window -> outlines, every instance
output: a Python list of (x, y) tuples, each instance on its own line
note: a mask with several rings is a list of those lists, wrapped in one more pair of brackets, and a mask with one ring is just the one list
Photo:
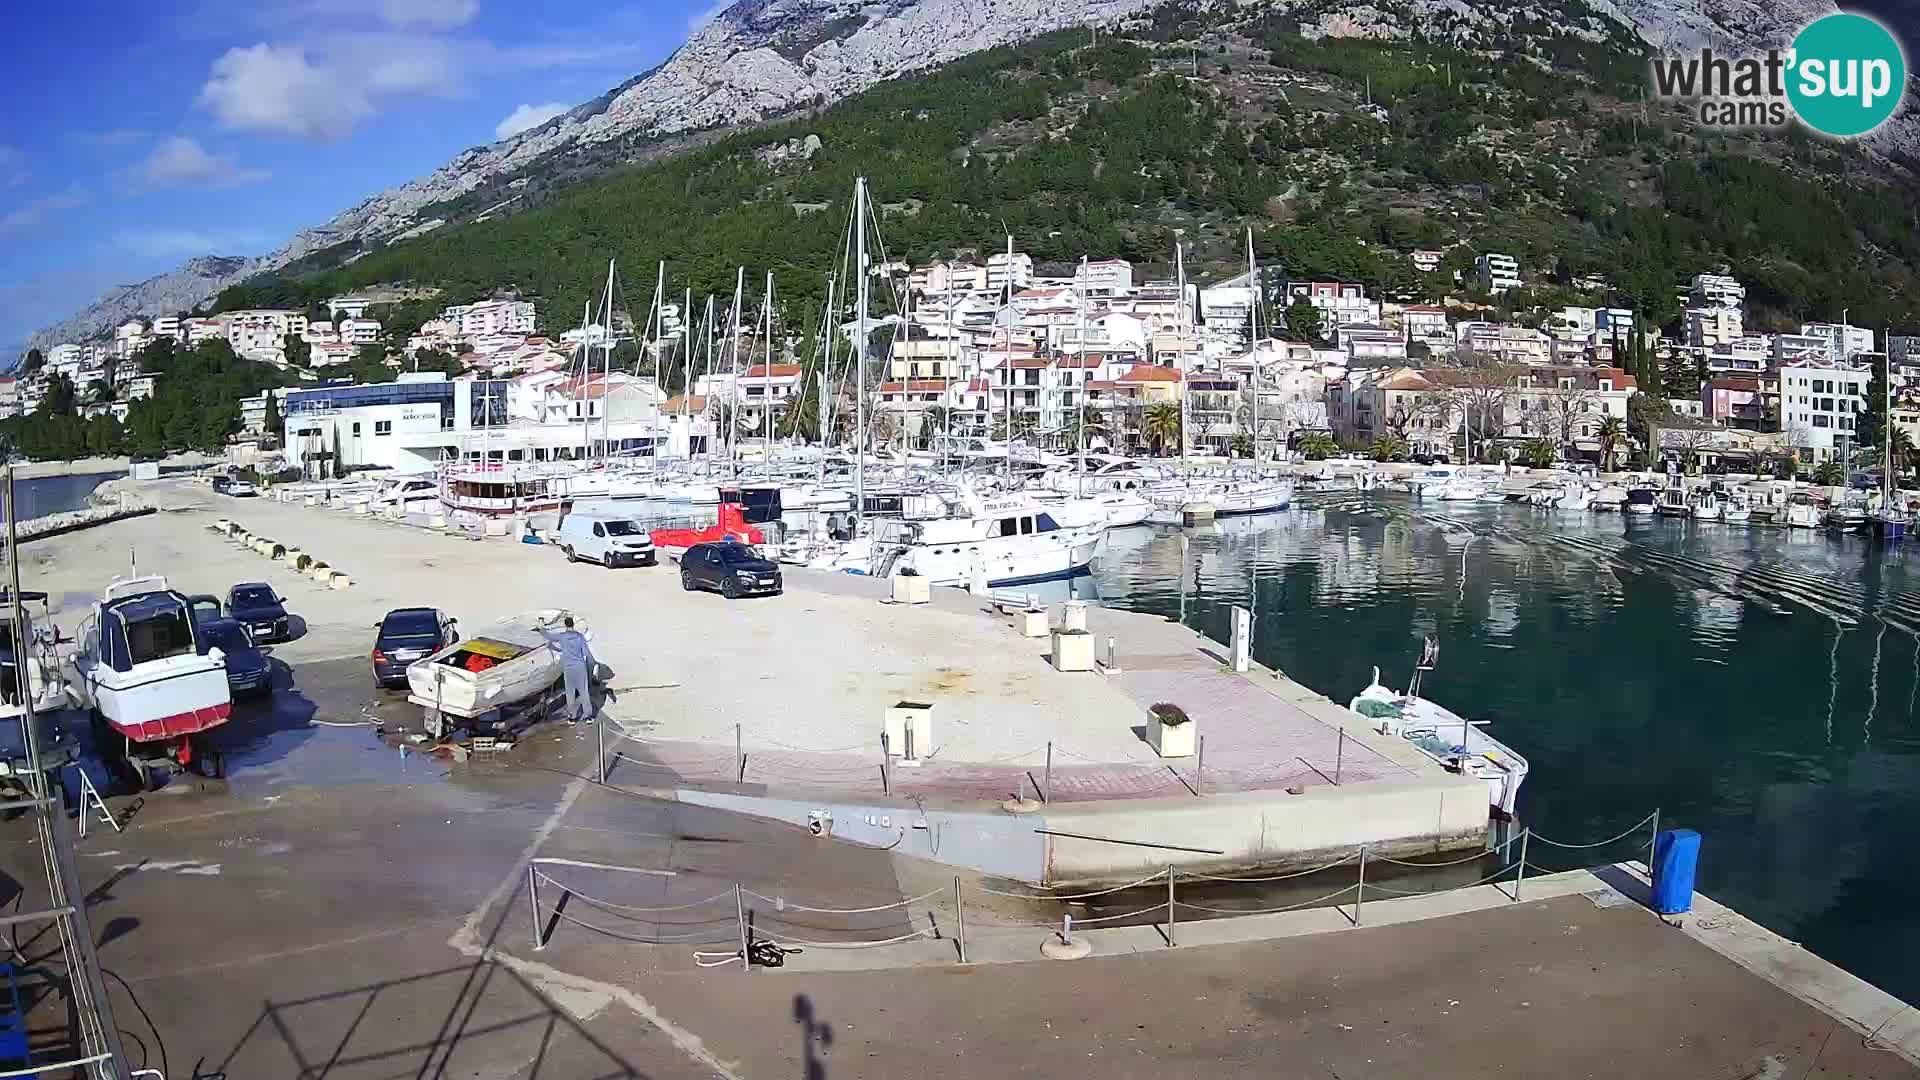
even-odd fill
[(1612, 380), (1608, 379), (1599, 380), (1599, 390), (1602, 392), (1610, 392), (1614, 389)]
[(1024, 374), (1024, 385), (1031, 386), (1035, 386), (1039, 385), (1040, 379), (1040, 372), (1036, 369), (1027, 369)]
[(1812, 418), (1814, 427), (1819, 428), (1827, 428), (1832, 426), (1830, 418), (1824, 415), (1816, 415)]
[(909, 378), (918, 378), (921, 374), (921, 365), (916, 362), (909, 364)]
[(606, 537), (606, 532), (605, 528), (602, 523), (596, 522), (593, 527), (592, 534), (596, 537)]
[(376, 421), (374, 432), (375, 436), (388, 436), (392, 434), (392, 421)]
[(353, 422), (351, 426), (351, 433), (352, 437), (357, 438), (361, 436), (361, 422)]
[(1019, 530), (1021, 535), (1028, 535), (1034, 532), (1034, 522), (1032, 517), (1024, 516), (1019, 519)]
[(997, 536), (1009, 536), (1016, 535), (1017, 531), (1017, 519), (1013, 518), (1008, 518), (1004, 519), (999, 519)]

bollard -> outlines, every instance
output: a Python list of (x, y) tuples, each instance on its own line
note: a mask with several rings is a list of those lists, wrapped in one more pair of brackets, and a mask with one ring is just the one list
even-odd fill
[(1117, 673), (1121, 670), (1118, 663), (1116, 639), (1110, 635), (1106, 640), (1106, 659), (1105, 668), (1108, 672)]
[(528, 862), (528, 879), (529, 895), (533, 918), (533, 927), (534, 947), (536, 951), (544, 949), (544, 938), (538, 899), (537, 880), (537, 872), (534, 863)]
[(964, 964), (968, 962), (967, 957), (964, 914), (963, 886), (961, 879), (957, 874), (954, 878), (954, 890), (956, 910), (957, 937), (960, 963)]
[(1344, 727), (1337, 728), (1336, 765), (1333, 781), (1335, 786), (1340, 786), (1343, 761), (1344, 739)]
[(734, 893), (741, 956), (744, 971), (751, 974), (752, 966), (750, 951), (750, 942), (744, 912), (741, 886), (736, 883)]
[(1195, 793), (1196, 797), (1204, 796), (1204, 734), (1196, 735), (1196, 766)]
[(607, 773), (606, 764), (605, 731), (608, 721), (603, 716), (601, 722), (595, 725), (597, 730), (597, 783), (605, 786)]
[(889, 740), (887, 734), (883, 731), (881, 735), (881, 742), (883, 754), (881, 766), (883, 785), (883, 794), (890, 797), (890, 782), (889, 767), (890, 755)]
[(1072, 919), (1070, 912), (1063, 915), (1062, 939), (1063, 943), (1070, 947), (1074, 944), (1071, 931)]
[(736, 744), (736, 765), (737, 783), (744, 783), (745, 760), (742, 739), (742, 725), (737, 722), (735, 726)]
[(1354, 918), (1354, 926), (1361, 926), (1361, 911), (1364, 899), (1364, 887), (1367, 846), (1363, 844), (1360, 849), (1359, 865)]
[(1168, 909), (1167, 932), (1169, 947), (1174, 947), (1176, 943), (1176, 928), (1177, 924), (1175, 892), (1175, 869), (1170, 863), (1166, 869), (1167, 883), (1167, 905)]
[(1041, 802), (1048, 803), (1054, 800), (1054, 740), (1046, 740), (1046, 789), (1041, 794)]

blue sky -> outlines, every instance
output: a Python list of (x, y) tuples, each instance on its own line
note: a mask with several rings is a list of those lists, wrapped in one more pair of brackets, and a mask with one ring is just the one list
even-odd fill
[(648, 0), (627, 4), (573, 0), (167, 0), (157, 4), (61, 0), (10, 7), (8, 54), (0, 65), (0, 96), (10, 104), (0, 120), (0, 343), (14, 342), (83, 306), (112, 285), (140, 280), (198, 254), (260, 254), (381, 189), (431, 171), (462, 151), (596, 96), (661, 61), (714, 9), (713, 0)]

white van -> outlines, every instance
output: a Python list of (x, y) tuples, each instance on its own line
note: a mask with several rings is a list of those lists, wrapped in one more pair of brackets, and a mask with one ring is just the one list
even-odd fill
[(609, 568), (624, 565), (655, 565), (657, 556), (647, 530), (631, 518), (600, 516), (575, 512), (567, 514), (562, 520), (556, 541), (570, 562), (581, 560), (596, 562)]

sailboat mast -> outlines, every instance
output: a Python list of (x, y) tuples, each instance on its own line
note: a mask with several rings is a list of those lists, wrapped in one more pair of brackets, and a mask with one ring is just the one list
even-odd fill
[(867, 196), (867, 180), (862, 176), (856, 179), (853, 224), (855, 235), (855, 258), (853, 270), (856, 275), (856, 336), (853, 351), (856, 379), (856, 420), (854, 441), (856, 486), (856, 530), (864, 521), (864, 469), (866, 436), (865, 427), (864, 369), (867, 344), (869, 285), (866, 262), (865, 212)]
[(603, 343), (603, 381), (600, 394), (601, 430), (601, 458), (603, 466), (611, 463), (610, 431), (606, 396), (611, 388), (612, 360), (614, 349), (614, 322), (613, 299), (615, 291), (615, 261), (610, 258), (609, 264), (604, 312), (606, 333)]
[(1087, 354), (1087, 330), (1084, 292), (1088, 278), (1088, 257), (1083, 255), (1081, 266), (1080, 287), (1076, 292), (1079, 356), (1077, 364), (1080, 393), (1075, 411), (1077, 428), (1076, 441), (1078, 450), (1075, 497), (1084, 497), (1084, 481), (1086, 458), (1085, 419), (1088, 374), (1085, 361)]
[(744, 266), (737, 267), (736, 284), (729, 320), (729, 370), (731, 390), (731, 406), (727, 418), (727, 438), (729, 475), (737, 480), (738, 470), (737, 454), (738, 416), (741, 403), (740, 385), (739, 348), (744, 286)]
[(1261, 467), (1260, 388), (1260, 364), (1258, 354), (1259, 332), (1259, 307), (1262, 294), (1255, 260), (1251, 227), (1247, 228), (1248, 280), (1250, 302), (1249, 354), (1252, 370), (1252, 433), (1253, 461), (1257, 471)]
[(1183, 245), (1176, 241), (1176, 282), (1177, 292), (1176, 331), (1177, 335), (1180, 407), (1180, 437), (1181, 461), (1183, 469), (1187, 467), (1189, 455), (1188, 392), (1188, 367), (1185, 354), (1186, 344), (1186, 284), (1184, 265)]
[(770, 270), (766, 276), (764, 303), (765, 310), (767, 367), (763, 384), (762, 402), (764, 415), (763, 432), (763, 466), (770, 482), (772, 478), (772, 447), (773, 435), (772, 414), (773, 410), (772, 383), (775, 348), (773, 336), (774, 288), (773, 274)]
[(1005, 403), (1006, 440), (1003, 476), (1010, 477), (1013, 441), (1013, 426), (1011, 421), (1014, 386), (1012, 363), (1012, 332), (1014, 321), (1014, 312), (1012, 304), (1013, 288), (1014, 244), (1010, 232), (1007, 236), (1006, 265), (1004, 270), (1006, 301), (1006, 316), (1003, 376), (1006, 384)]

